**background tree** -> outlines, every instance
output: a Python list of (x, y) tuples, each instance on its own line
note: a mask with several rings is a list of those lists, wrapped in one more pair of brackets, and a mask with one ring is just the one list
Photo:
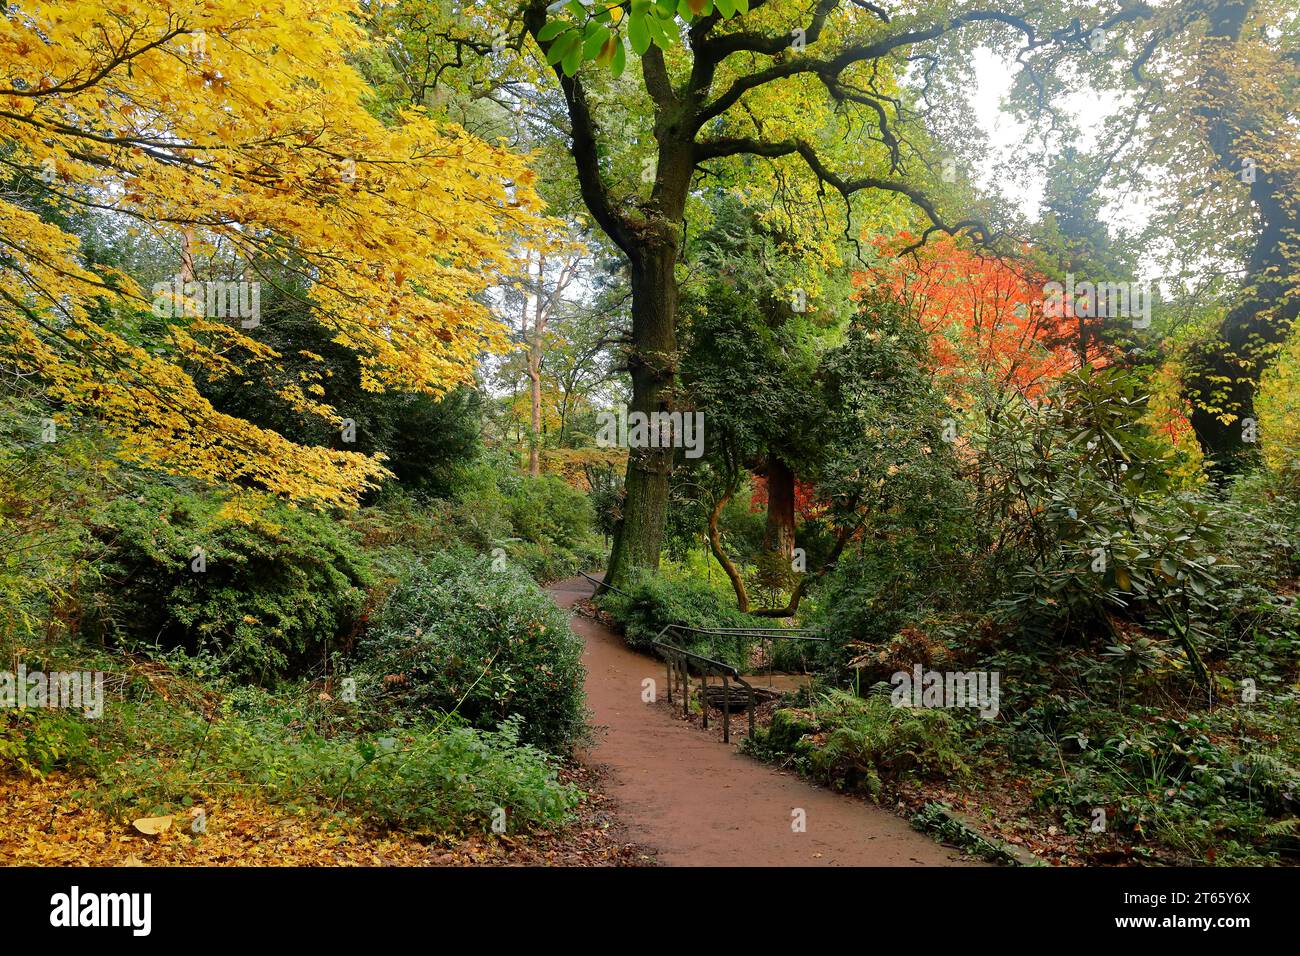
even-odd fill
[(1300, 38), (1294, 5), (1276, 0), (1189, 0), (1156, 6), (1133, 2), (1098, 38), (1091, 55), (1066, 58), (1057, 50), (1036, 50), (1019, 76), (1015, 98), (1026, 115), (1069, 132), (1057, 106), (1063, 93), (1102, 89), (1123, 95), (1122, 104), (1103, 128), (1095, 169), (1104, 185), (1123, 197), (1146, 192), (1156, 211), (1138, 244), (1163, 270), (1168, 285), (1222, 296), (1222, 312), (1180, 356), (1183, 394), (1191, 406), (1191, 423), (1213, 474), (1223, 478), (1244, 469), (1258, 446), (1246, 439), (1258, 381), (1297, 318), (1295, 241), (1300, 182), (1294, 105), (1300, 84)]
[(757, 558), (760, 578), (770, 593), (786, 590), (795, 580), (796, 485), (815, 465), (820, 448), (822, 409), (816, 400), (813, 380), (820, 354), (841, 333), (849, 284), (827, 276), (815, 308), (801, 295), (791, 298), (788, 290), (799, 280), (799, 263), (791, 258), (788, 245), (754, 214), (724, 193), (710, 197), (711, 225), (690, 245), (692, 274), (686, 283), (682, 314), (683, 340), (682, 381), (689, 406), (704, 415), (707, 436), (705, 473), (717, 479), (709, 481), (687, 462), (689, 484), (708, 492), (706, 535), (713, 553), (732, 582), (742, 612), (751, 604), (743, 578), (723, 545), (719, 524), (721, 513), (753, 476), (761, 476), (766, 518), (761, 550)]
[[(214, 408), (185, 369), (205, 368), (209, 378), (252, 379), (267, 375), (282, 357), (233, 321), (203, 314), (194, 302), (169, 303), (175, 316), (156, 323), (153, 297), (123, 272), (87, 266), (76, 238), (41, 212), (48, 206), (109, 212), (122, 229), (144, 229), (172, 247), (171, 262), (216, 251), (237, 267), (218, 278), (272, 281), (281, 270), (310, 286), (315, 318), (359, 358), (363, 389), (394, 387), (437, 394), (471, 379), (479, 352), (506, 345), (499, 325), (475, 295), (512, 266), (513, 247), (540, 234), (531, 173), (519, 158), (413, 110), (401, 110), (387, 126), (363, 108), (369, 89), (348, 61), (367, 50), (352, 0), (321, 0), (307, 19), (269, 12), (253, 19), (239, 0), (181, 4), (151, 0), (110, 9), (23, 0), (0, 19), (0, 58), (13, 66), (0, 90), (0, 139), (12, 185), (0, 206), (4, 253), (0, 261), (0, 361), (14, 374), (37, 377), (65, 408), (93, 414), (116, 439), (122, 458), (328, 504), (348, 504), (385, 474), (379, 459), (332, 448), (300, 445)], [(311, 377), (281, 386), (281, 398), (337, 426), (345, 416), (321, 402), (319, 381)]]
[[(629, 258), (633, 288), (632, 410), (647, 413), (670, 407), (676, 367), (678, 290), (675, 266), (683, 241), (687, 202), (695, 179), (734, 162), (752, 175), (757, 163), (767, 163), (775, 180), (805, 179), (819, 195), (829, 190), (848, 203), (859, 192), (883, 190), (911, 204), (926, 221), (925, 231), (974, 232), (988, 239), (989, 229), (969, 219), (947, 219), (924, 187), (935, 164), (906, 129), (912, 110), (897, 93), (894, 80), (927, 42), (945, 43), (968, 28), (995, 25), (1017, 34), (1029, 48), (1077, 41), (1085, 34), (1077, 19), (1040, 32), (1018, 10), (980, 9), (893, 17), (881, 7), (821, 0), (810, 13), (798, 5), (775, 2), (691, 6), (638, 0), (627, 5), (568, 5), (567, 13), (549, 23), (544, 0), (530, 0), (521, 13), (525, 31), (544, 45), (568, 107), (572, 150), (584, 200), (599, 225)], [(630, 567), (657, 565), (672, 458), (662, 450), (645, 449), (630, 455), (625, 510), (611, 557), (608, 579), (618, 582)], [(608, 64), (620, 76), (628, 56), (620, 40), (624, 25), (634, 53), (638, 56), (650, 122), (625, 126), (627, 110), (611, 106), (604, 80), (580, 69), (585, 58)], [(652, 155), (639, 155), (650, 188), (647, 197), (627, 175), (634, 169), (610, 143), (611, 134), (653, 146)], [(857, 132), (853, 150), (823, 148), (835, 137), (813, 135), (823, 126)]]

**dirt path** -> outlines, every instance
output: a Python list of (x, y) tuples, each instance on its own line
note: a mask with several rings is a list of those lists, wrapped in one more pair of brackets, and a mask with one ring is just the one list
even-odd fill
[[(937, 866), (961, 863), (960, 855), (912, 829), (903, 819), (863, 802), (825, 790), (739, 754), (660, 708), (641, 703), (641, 681), (650, 676), (663, 688), (663, 665), (626, 647), (619, 636), (589, 618), (574, 615), (571, 627), (585, 640), (586, 692), (597, 738), (584, 759), (605, 769), (604, 788), (619, 806), (629, 839), (657, 850), (659, 862), (672, 865), (864, 865)], [(593, 587), (581, 577), (556, 583), (549, 592), (561, 607), (566, 608), (591, 595)], [(795, 810), (803, 810), (807, 832), (793, 832)]]

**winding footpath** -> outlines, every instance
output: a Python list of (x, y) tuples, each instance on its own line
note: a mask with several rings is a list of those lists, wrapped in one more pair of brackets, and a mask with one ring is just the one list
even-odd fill
[[(573, 615), (570, 626), (585, 641), (586, 693), (596, 737), (583, 760), (605, 771), (605, 789), (619, 807), (627, 839), (657, 850), (659, 863), (675, 865), (732, 866), (939, 866), (967, 864), (960, 855), (912, 829), (903, 819), (863, 801), (831, 792), (745, 756), (685, 722), (673, 718), (665, 707), (646, 705), (641, 698), (642, 681), (649, 676), (662, 688), (665, 668), (655, 659), (632, 651), (609, 628), (584, 616)], [(549, 594), (564, 609), (592, 595), (594, 587), (582, 577), (555, 583)], [(807, 831), (797, 833), (792, 824), (802, 809)]]

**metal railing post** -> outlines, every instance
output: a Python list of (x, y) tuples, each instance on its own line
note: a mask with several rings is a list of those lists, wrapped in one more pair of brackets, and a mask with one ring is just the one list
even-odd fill
[(702, 725), (703, 729), (708, 729), (708, 701), (707, 697), (708, 677), (708, 673), (706, 669), (701, 675), (701, 689), (700, 693), (702, 709)]
[(723, 697), (723, 737), (724, 743), (729, 743), (729, 730), (730, 726), (729, 715), (729, 683), (727, 675), (725, 673), (722, 677)]

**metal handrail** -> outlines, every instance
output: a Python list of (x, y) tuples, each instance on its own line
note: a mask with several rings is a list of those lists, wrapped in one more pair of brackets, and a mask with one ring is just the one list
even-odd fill
[(709, 675), (721, 676), (724, 694), (723, 705), (723, 743), (730, 743), (730, 681), (734, 680), (745, 689), (748, 700), (749, 732), (752, 737), (755, 729), (755, 697), (753, 688), (732, 665), (708, 658), (662, 640), (663, 636), (672, 629), (683, 629), (678, 625), (668, 624), (650, 644), (664, 659), (667, 665), (668, 701), (673, 704), (673, 687), (680, 682), (683, 717), (689, 714), (689, 683), (691, 663), (695, 663), (701, 679), (702, 725), (706, 730), (708, 726), (708, 705), (706, 695)]
[(712, 634), (726, 636), (749, 636), (766, 639), (780, 639), (799, 640), (817, 642), (826, 642), (829, 638), (809, 636), (810, 628), (764, 628), (760, 627), (748, 628), (695, 628), (682, 625), (669, 625), (679, 630), (700, 634)]
[[(658, 637), (652, 641), (652, 646), (663, 651), (668, 651), (678, 656), (688, 658), (719, 676), (727, 676), (734, 679), (741, 679), (741, 675), (737, 668), (724, 662), (714, 660), (661, 640)], [(674, 625), (670, 625), (659, 634), (675, 627)]]
[(706, 695), (709, 676), (721, 676), (723, 683), (724, 693), (723, 708), (724, 728), (723, 740), (729, 743), (730, 715), (729, 681), (735, 680), (747, 690), (750, 736), (755, 730), (755, 690), (733, 666), (702, 656), (663, 639), (671, 631), (680, 632), (682, 636), (690, 634), (736, 637), (750, 636), (761, 641), (794, 640), (823, 643), (830, 639), (808, 635), (809, 628), (754, 627), (750, 628), (699, 628), (681, 624), (669, 624), (662, 629), (650, 644), (667, 663), (668, 701), (672, 705), (674, 688), (680, 686), (684, 718), (689, 712), (689, 679), (692, 662), (701, 677), (702, 725), (708, 727), (708, 704)]
[[(707, 688), (709, 676), (721, 676), (723, 687), (723, 741), (730, 743), (730, 681), (734, 680), (745, 689), (748, 700), (749, 730), (751, 737), (755, 730), (755, 690), (733, 666), (705, 657), (663, 640), (667, 633), (675, 630), (683, 633), (737, 637), (746, 636), (768, 641), (779, 639), (825, 642), (827, 638), (808, 636), (806, 628), (762, 627), (738, 628), (696, 628), (681, 624), (668, 624), (652, 640), (651, 645), (665, 661), (667, 669), (668, 701), (672, 705), (674, 688), (680, 685), (684, 718), (689, 714), (689, 681), (692, 662), (701, 678), (702, 726), (708, 728)], [(610, 590), (629, 598), (627, 592), (579, 570), (579, 575), (601, 589)]]
[(602, 579), (598, 579), (579, 570), (578, 574), (597, 586), (598, 592), (602, 587), (615, 592), (626, 597), (631, 597), (628, 593), (612, 585), (607, 585)]

